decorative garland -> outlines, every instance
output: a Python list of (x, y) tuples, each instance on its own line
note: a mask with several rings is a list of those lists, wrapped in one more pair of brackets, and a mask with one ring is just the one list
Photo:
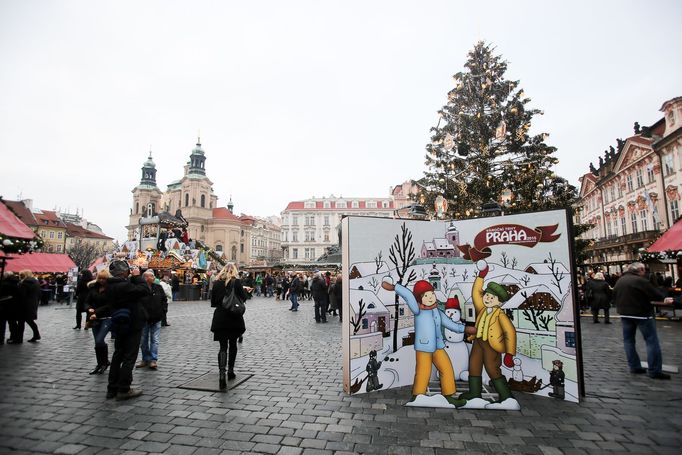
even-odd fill
[(18, 254), (31, 253), (42, 248), (44, 243), (40, 237), (28, 240), (4, 235), (0, 233), (0, 249), (5, 253), (13, 253)]
[(643, 260), (668, 259), (673, 259), (682, 260), (682, 250), (667, 250), (662, 252), (652, 252), (640, 251), (640, 258)]

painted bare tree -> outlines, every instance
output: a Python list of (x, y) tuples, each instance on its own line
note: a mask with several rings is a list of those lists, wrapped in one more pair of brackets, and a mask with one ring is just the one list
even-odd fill
[(502, 252), (501, 255), (501, 265), (506, 268), (509, 264), (509, 258), (506, 253), (507, 252)]
[(520, 280), (524, 286), (527, 286), (530, 281), (530, 276), (526, 275), (524, 275)]
[(549, 323), (554, 319), (550, 314), (545, 315), (545, 310), (524, 309), (523, 312), (524, 318), (528, 321), (532, 323), (536, 330), (542, 330), (549, 331)]
[(374, 293), (375, 291), (375, 294), (380, 284), (376, 277), (372, 277), (368, 284), (372, 289)]
[(381, 267), (383, 263), (382, 258), (382, 251), (379, 251), (377, 255), (374, 259), (375, 263), (375, 272), (377, 275), (380, 271)]
[(353, 328), (353, 335), (357, 334), (361, 327), (361, 322), (366, 314), (365, 305), (363, 299), (358, 302), (359, 306), (358, 316), (357, 321), (354, 316), (350, 318), (350, 323)]
[(461, 275), (462, 275), (462, 281), (467, 281), (469, 275), (468, 274), (468, 269), (464, 269), (464, 270)]
[(557, 260), (553, 258), (551, 252), (549, 254), (548, 262), (550, 265), (550, 270), (553, 277), (551, 283), (558, 288), (558, 292), (561, 294), (562, 290), (561, 289), (561, 282), (565, 277), (564, 272), (559, 270), (559, 266), (557, 264)]
[(511, 268), (512, 270), (516, 269), (518, 262), (516, 257), (514, 257), (513, 259), (512, 257)]
[[(411, 281), (416, 280), (416, 274), (414, 270), (410, 270), (410, 265), (415, 258), (415, 251), (411, 231), (407, 228), (405, 222), (401, 226), (401, 233), (395, 236), (394, 241), (389, 250), (389, 259), (394, 266), (398, 277), (397, 283), (407, 287)], [(394, 302), (395, 311), (394, 316), (393, 339), (393, 353), (398, 350), (397, 342), (399, 315), (399, 298), (396, 293)]]

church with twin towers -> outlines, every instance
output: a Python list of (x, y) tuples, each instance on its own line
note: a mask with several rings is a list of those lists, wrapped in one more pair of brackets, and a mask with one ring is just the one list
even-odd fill
[(247, 215), (236, 215), (233, 211), (234, 207), (231, 199), (225, 207), (218, 206), (218, 196), (214, 193), (213, 183), (206, 174), (206, 155), (199, 138), (189, 156), (189, 160), (184, 166), (182, 177), (169, 183), (163, 192), (157, 184), (157, 169), (151, 153), (143, 164), (140, 183), (132, 189), (133, 198), (127, 227), (129, 240), (136, 239), (140, 218), (147, 216), (149, 209), (152, 213), (167, 212), (174, 215), (179, 209), (188, 224), (188, 234), (191, 239), (200, 240), (217, 252), (222, 253), (226, 260), (234, 262), (241, 266), (268, 265), (279, 260), (282, 254), (281, 247), (280, 228), (272, 222)]

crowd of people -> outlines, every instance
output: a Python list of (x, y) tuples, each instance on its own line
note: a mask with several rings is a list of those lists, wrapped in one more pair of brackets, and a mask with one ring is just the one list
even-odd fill
[(21, 270), (18, 275), (11, 272), (5, 272), (0, 287), (0, 345), (5, 343), (6, 328), (9, 327), (10, 336), (7, 340), (7, 344), (19, 344), (23, 343), (25, 327), (27, 325), (32, 329), (32, 337), (27, 342), (37, 342), (41, 337), (36, 321), (41, 294), (40, 285), (38, 281), (30, 270)]

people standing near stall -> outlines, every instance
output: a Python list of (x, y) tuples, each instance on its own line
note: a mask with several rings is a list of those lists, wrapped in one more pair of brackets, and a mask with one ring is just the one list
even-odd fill
[(35, 278), (30, 270), (21, 270), (19, 274), (20, 281), (18, 286), (19, 288), (19, 297), (21, 304), (21, 309), (18, 315), (16, 338), (19, 342), (23, 341), (23, 335), (25, 324), (31, 328), (33, 336), (27, 342), (35, 342), (41, 339), (41, 337), (36, 323), (38, 307), (40, 299), (40, 286), (37, 279)]
[(75, 330), (80, 330), (82, 326), (82, 313), (87, 313), (87, 308), (85, 303), (88, 293), (88, 284), (93, 281), (93, 276), (90, 270), (86, 269), (80, 272), (76, 287), (76, 326), (72, 328)]
[[(110, 332), (112, 324), (111, 315), (111, 307), (106, 297), (107, 280), (112, 277), (107, 269), (103, 269), (102, 271), (98, 272), (96, 278), (87, 285), (88, 289), (88, 293), (85, 300), (85, 306), (87, 311), (88, 317), (87, 325), (91, 327), (95, 345), (95, 352), (97, 363), (96, 367), (89, 373), (91, 375), (104, 373), (110, 365), (108, 351), (108, 345), (105, 340), (107, 334)], [(90, 318), (93, 315), (97, 315), (95, 319)]]
[(609, 312), (612, 295), (612, 289), (606, 281), (602, 272), (597, 272), (586, 284), (586, 297), (588, 300), (593, 316), (593, 323), (599, 323), (599, 314), (600, 310), (604, 311), (604, 324), (610, 324), (610, 316)]
[(237, 342), (246, 330), (243, 316), (229, 311), (223, 307), (222, 302), (224, 297), (232, 292), (242, 303), (246, 301), (247, 297), (239, 278), (239, 272), (235, 263), (229, 263), (219, 272), (217, 280), (214, 284), (211, 302), (211, 307), (215, 308), (210, 329), (214, 335), (214, 341), (218, 341), (220, 345), (218, 356), (219, 376), (219, 388), (224, 390), (227, 386), (225, 373), (227, 368), (227, 379), (232, 380), (236, 378), (234, 371), (238, 347)]
[(178, 300), (178, 295), (180, 288), (180, 281), (177, 275), (177, 273), (173, 273), (172, 278), (171, 286), (172, 290), (172, 295), (173, 293), (172, 300), (174, 301)]

